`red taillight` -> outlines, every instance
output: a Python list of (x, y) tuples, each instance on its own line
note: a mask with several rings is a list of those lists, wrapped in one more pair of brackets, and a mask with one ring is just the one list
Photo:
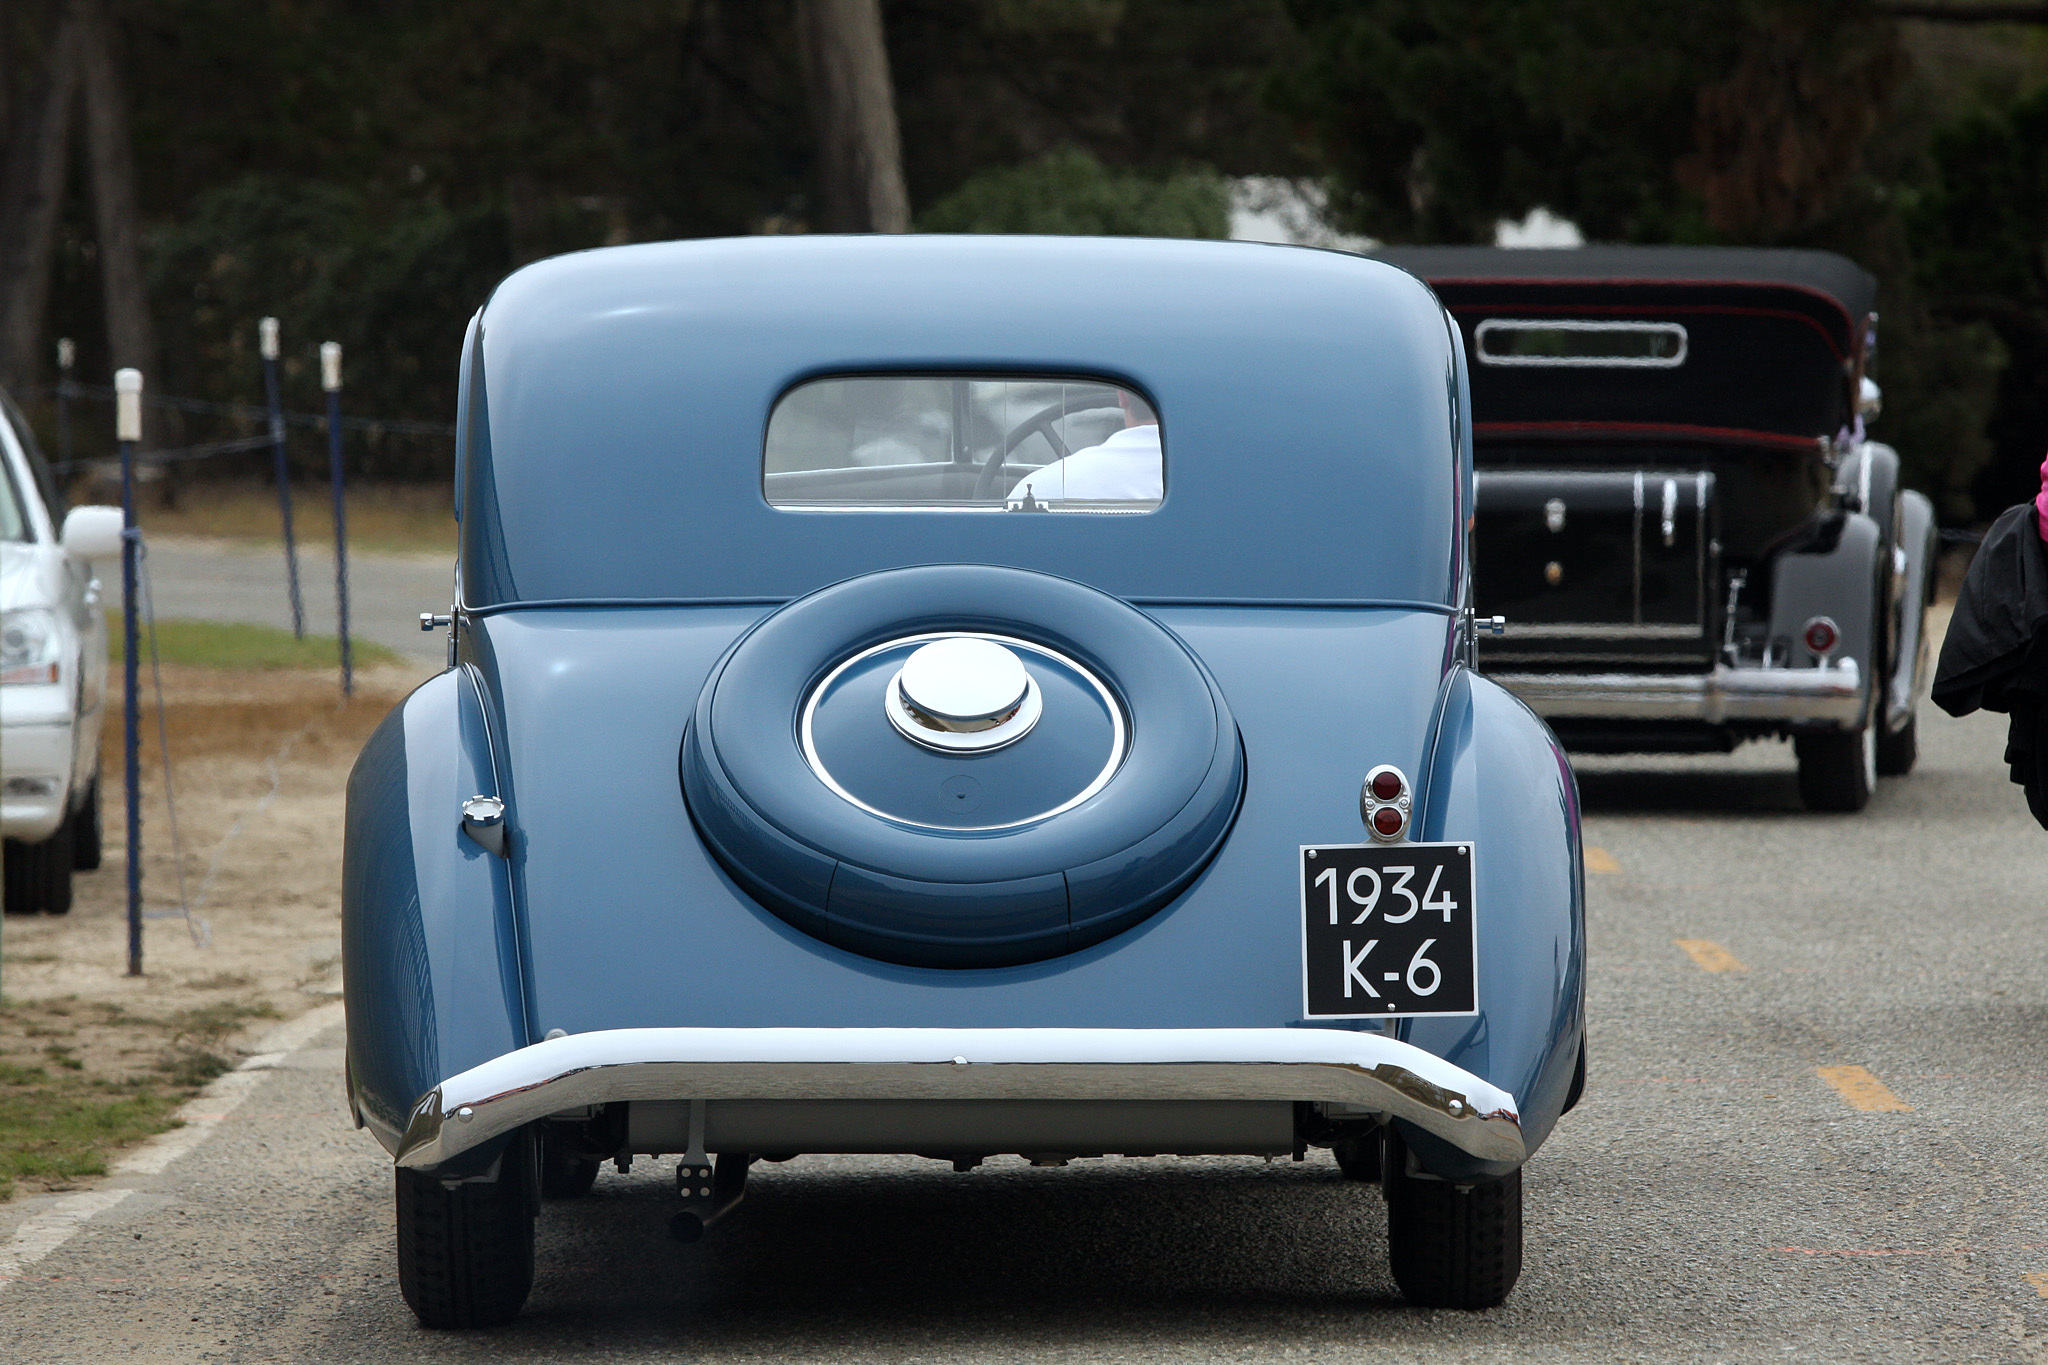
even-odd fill
[(1392, 841), (1405, 837), (1411, 814), (1412, 799), (1405, 775), (1393, 765), (1379, 765), (1368, 771), (1360, 792), (1360, 817), (1374, 838), (1384, 841)]
[(1809, 650), (1816, 655), (1826, 656), (1836, 648), (1840, 641), (1840, 630), (1833, 620), (1824, 616), (1817, 616), (1808, 621), (1804, 627), (1803, 640)]

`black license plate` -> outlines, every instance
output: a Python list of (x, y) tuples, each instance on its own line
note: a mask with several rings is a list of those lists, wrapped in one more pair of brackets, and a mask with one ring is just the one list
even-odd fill
[(1312, 846), (1302, 847), (1305, 1015), (1310, 1018), (1386, 1018), (1476, 1014), (1476, 951), (1473, 904), (1474, 848), (1472, 843)]

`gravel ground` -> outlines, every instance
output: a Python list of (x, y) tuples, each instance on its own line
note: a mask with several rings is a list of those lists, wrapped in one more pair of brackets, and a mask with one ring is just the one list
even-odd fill
[[(1037, 1171), (1011, 1159), (963, 1176), (919, 1159), (812, 1158), (759, 1169), (743, 1208), (694, 1248), (667, 1241), (673, 1163), (645, 1162), (542, 1216), (538, 1288), (519, 1322), (489, 1334), (428, 1334), (415, 1327), (393, 1283), (388, 1161), (342, 1114), (338, 1028), (253, 1079), (241, 1107), (161, 1174), (116, 1174), (104, 1188), (135, 1191), (0, 1291), (0, 1359), (29, 1361), (672, 1361), (1183, 1361), (2048, 1360), (2048, 1088), (2048, 843), (2003, 775), (2000, 717), (1954, 722), (1925, 710), (1921, 770), (1886, 783), (1862, 816), (1810, 816), (1799, 809), (1788, 747), (1759, 745), (1731, 758), (1589, 762), (1582, 770), (1591, 875), (1591, 1077), (1586, 1097), (1528, 1168), (1528, 1266), (1506, 1307), (1474, 1315), (1403, 1308), (1386, 1273), (1378, 1192), (1341, 1181), (1325, 1153), (1300, 1166), (1232, 1160), (1096, 1161)], [(0, 1206), (0, 1244), (54, 1205), (47, 1196)]]

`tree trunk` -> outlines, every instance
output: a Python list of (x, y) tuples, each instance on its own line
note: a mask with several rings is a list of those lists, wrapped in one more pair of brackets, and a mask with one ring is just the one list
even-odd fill
[(821, 227), (832, 232), (908, 232), (909, 208), (904, 184), (899, 133), (879, 0), (797, 0), (798, 33), (818, 143), (823, 210)]
[[(113, 29), (101, 0), (76, 0), (83, 16), (82, 71), (85, 100), (87, 161), (96, 215), (97, 240), (111, 367), (141, 369), (150, 388), (162, 380), (141, 263), (140, 227), (133, 157), (123, 83), (115, 60)], [(145, 412), (145, 446), (149, 443), (153, 424)]]
[(0, 179), (0, 384), (23, 387), (38, 373), (37, 352), (48, 302), (57, 227), (69, 158), (70, 135), (81, 71), (81, 19), (75, 6), (67, 3), (61, 11), (47, 50), (48, 62), (35, 92), (17, 104)]

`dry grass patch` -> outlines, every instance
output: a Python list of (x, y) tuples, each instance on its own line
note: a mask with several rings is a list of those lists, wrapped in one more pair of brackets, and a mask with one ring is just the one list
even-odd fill
[[(119, 723), (108, 725), (103, 745), (107, 858), (101, 870), (78, 875), (72, 914), (7, 918), (0, 966), (0, 1199), (16, 1188), (53, 1190), (100, 1173), (118, 1148), (168, 1127), (178, 1103), (233, 1064), (258, 1022), (290, 1017), (327, 998), (338, 959), (341, 837), (346, 776), (368, 734), (422, 676), (416, 667), (388, 665), (359, 672), (357, 698), (343, 705), (330, 670), (240, 671), (166, 664), (164, 721), (173, 760), (185, 884), (207, 933), (204, 943), (176, 916), (145, 922), (145, 975), (126, 976), (125, 867)], [(152, 706), (145, 705), (143, 901), (152, 914), (176, 910), (178, 885)]]
[(251, 1020), (275, 1018), (278, 1011), (264, 1001), (221, 1001), (161, 1015), (137, 1014), (111, 1002), (66, 998), (0, 1006), (0, 1199), (11, 1197), (18, 1183), (39, 1190), (65, 1190), (81, 1178), (104, 1174), (109, 1152), (172, 1126), (174, 1109), (212, 1078), (232, 1068), (225, 1044)]
[[(350, 548), (362, 550), (451, 553), (455, 540), (451, 485), (438, 483), (423, 485), (369, 484), (348, 488), (346, 506)], [(263, 482), (191, 483), (180, 490), (175, 506), (142, 505), (137, 518), (145, 533), (209, 537), (263, 545), (281, 544), (280, 512), (274, 487)], [(305, 485), (293, 487), (294, 533), (302, 543), (332, 546), (332, 504), (325, 486)]]

